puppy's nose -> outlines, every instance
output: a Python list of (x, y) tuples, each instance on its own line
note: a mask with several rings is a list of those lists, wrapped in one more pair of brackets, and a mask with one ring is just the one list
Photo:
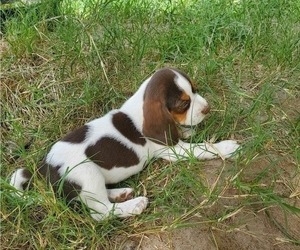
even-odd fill
[(207, 104), (201, 112), (201, 113), (205, 115), (209, 113), (210, 109), (210, 106), (208, 105)]

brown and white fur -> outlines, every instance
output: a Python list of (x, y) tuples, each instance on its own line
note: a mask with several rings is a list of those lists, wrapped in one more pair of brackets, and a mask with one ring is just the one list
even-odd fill
[[(194, 144), (184, 142), (179, 138), (189, 136), (189, 131), (182, 132), (184, 126), (194, 126), (201, 122), (210, 109), (206, 100), (198, 94), (187, 75), (175, 69), (165, 68), (156, 72), (142, 83), (140, 87), (134, 95), (124, 103), (120, 109), (111, 111), (102, 117), (91, 121), (66, 136), (52, 146), (43, 163), (38, 169), (38, 173), (49, 181), (56, 191), (62, 189), (63, 194), (69, 199), (78, 198), (90, 208), (92, 218), (100, 220), (111, 214), (121, 217), (125, 217), (139, 214), (147, 207), (148, 199), (144, 196), (133, 198), (133, 189), (129, 188), (107, 189), (106, 184), (117, 183), (141, 171), (150, 158), (161, 158), (171, 161), (176, 161), (192, 154), (199, 159), (210, 159), (220, 156), (224, 158), (230, 157), (239, 147), (236, 141), (228, 140), (213, 144), (204, 143)], [(23, 186), (33, 175), (27, 170), (22, 168), (13, 173), (10, 183), (17, 189), (23, 192)]]

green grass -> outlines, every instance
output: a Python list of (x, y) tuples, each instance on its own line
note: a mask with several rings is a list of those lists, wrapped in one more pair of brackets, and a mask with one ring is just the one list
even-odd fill
[[(300, 44), (300, 5), (298, 1), (195, 1), (191, 0), (181, 1), (71, 1), (63, 0), (56, 6), (54, 1), (46, 1), (20, 9), (14, 17), (6, 21), (1, 41), (1, 243), (2, 249), (118, 249), (121, 244), (117, 237), (136, 238), (184, 227), (201, 226), (210, 230), (230, 232), (246, 224), (245, 211), (257, 215), (262, 211), (266, 211), (274, 226), (287, 242), (285, 246), (290, 247), (300, 243), (300, 237), (285, 220), (279, 221), (272, 209), (276, 209), (287, 217), (293, 215), (296, 219), (292, 225), (299, 225), (300, 118), (299, 114)], [(14, 191), (8, 184), (9, 177), (15, 169), (22, 166), (34, 170), (52, 144), (70, 130), (121, 105), (138, 88), (140, 83), (155, 70), (165, 66), (177, 67), (188, 73), (212, 107), (212, 112), (198, 129), (192, 141), (236, 139), (243, 145), (243, 153), (234, 161), (197, 161), (192, 158), (180, 163), (168, 163), (164, 161), (151, 162), (143, 172), (123, 182), (120, 186), (133, 186), (138, 194), (148, 194), (150, 205), (142, 216), (125, 219), (111, 219), (100, 222), (93, 221), (84, 207), (80, 204), (69, 206), (63, 201), (55, 198), (51, 190), (38, 180), (24, 198), (14, 197)], [(275, 243), (279, 240), (270, 232), (270, 236)], [(216, 247), (222, 243), (214, 238)]]

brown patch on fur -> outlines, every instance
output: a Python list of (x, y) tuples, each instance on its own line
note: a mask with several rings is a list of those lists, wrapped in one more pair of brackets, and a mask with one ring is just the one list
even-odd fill
[(167, 109), (159, 102), (152, 102), (151, 105), (146, 103), (145, 101), (144, 106), (149, 106), (146, 108), (144, 108), (144, 117), (143, 132), (146, 137), (156, 143), (169, 145), (173, 145), (177, 143), (179, 135), (173, 118)]
[(71, 132), (64, 137), (61, 141), (63, 141), (73, 143), (81, 143), (85, 140), (87, 132), (88, 132), (88, 126), (86, 125), (83, 126)]
[(128, 200), (133, 199), (133, 192), (129, 192), (131, 193), (124, 193), (120, 195), (121, 196), (115, 198), (112, 202), (117, 202), (117, 203), (126, 201)]
[(190, 100), (190, 96), (185, 92), (183, 92), (180, 99), (183, 101), (189, 101)]
[(190, 106), (190, 97), (187, 93), (183, 92), (180, 98), (176, 103), (171, 113), (175, 121), (179, 123), (183, 123), (186, 119), (187, 112)]
[(175, 103), (181, 98), (182, 92), (177, 86), (174, 81), (176, 75), (172, 70), (168, 69), (163, 69), (156, 72), (152, 77), (149, 82), (145, 91), (143, 111), (144, 115), (143, 130), (143, 134), (151, 140), (155, 142), (160, 144), (173, 145), (177, 144), (179, 138), (179, 134), (174, 120), (170, 112), (174, 107)]
[(186, 116), (187, 112), (185, 111), (184, 113), (180, 113), (172, 112), (171, 113), (174, 119), (175, 120), (179, 123), (183, 123), (186, 119)]
[(27, 179), (30, 179), (32, 177), (32, 173), (28, 170), (27, 169), (23, 169), (22, 174), (23, 177)]
[(81, 190), (81, 186), (78, 185), (74, 183), (70, 182), (60, 175), (59, 172), (60, 166), (52, 166), (44, 162), (43, 163), (39, 168), (38, 171), (41, 176), (46, 179), (47, 182), (51, 184), (55, 192), (64, 197), (68, 200), (70, 200), (76, 197), (77, 197)]
[(86, 154), (88, 158), (101, 167), (109, 170), (115, 167), (130, 167), (139, 164), (139, 158), (133, 150), (128, 148), (120, 142), (113, 138), (108, 137), (104, 137), (97, 141), (95, 145), (91, 145), (85, 150), (85, 154)]
[(142, 134), (139, 132), (135, 126), (132, 121), (126, 114), (122, 112), (117, 112), (119, 113), (114, 114), (112, 120), (112, 122), (116, 129), (124, 136), (132, 142), (136, 144), (143, 145), (145, 145), (146, 141)]
[(22, 186), (24, 190), (28, 188), (30, 188), (31, 184), (31, 183), (30, 179), (32, 178), (32, 174), (29, 170), (25, 169), (23, 169), (22, 172), (22, 176), (28, 180), (28, 181), (25, 182)]

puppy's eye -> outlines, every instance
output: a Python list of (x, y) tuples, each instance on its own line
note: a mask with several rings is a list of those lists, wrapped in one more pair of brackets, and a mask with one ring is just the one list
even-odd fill
[(181, 100), (177, 107), (179, 113), (180, 112), (184, 112), (189, 108), (190, 104), (190, 100)]
[(180, 105), (181, 108), (187, 109), (190, 103), (190, 101), (188, 100), (184, 101), (182, 101)]

